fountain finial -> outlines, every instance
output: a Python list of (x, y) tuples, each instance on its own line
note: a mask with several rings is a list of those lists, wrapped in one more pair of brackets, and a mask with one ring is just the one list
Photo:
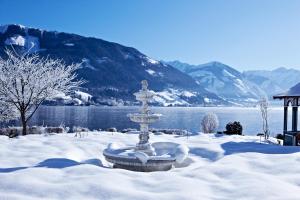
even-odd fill
[(143, 80), (141, 81), (142, 87), (143, 92), (144, 91), (148, 89), (148, 84), (147, 80)]

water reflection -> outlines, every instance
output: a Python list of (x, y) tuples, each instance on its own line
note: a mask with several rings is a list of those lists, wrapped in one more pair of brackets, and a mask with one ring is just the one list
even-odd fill
[[(76, 126), (80, 126), (87, 127), (92, 130), (107, 129), (105, 128), (116, 127), (117, 129), (132, 128), (138, 128), (137, 124), (130, 121), (127, 115), (129, 113), (138, 112), (139, 107), (96, 107), (92, 106), (88, 107), (53, 106), (52, 106), (42, 106), (33, 117), (30, 123), (33, 125), (38, 125), (57, 126), (61, 124), (64, 124), (69, 127)], [(262, 123), (260, 113), (258, 108), (239, 108), (217, 107), (200, 107), (178, 108), (168, 107), (164, 108), (160, 107), (152, 107), (153, 112), (163, 114), (161, 120), (153, 124), (152, 127), (159, 128), (173, 128), (186, 129), (195, 132), (200, 131), (200, 122), (205, 113), (209, 112), (213, 112), (217, 114), (219, 118), (220, 124), (219, 130), (224, 130), (226, 125), (230, 121), (240, 121), (243, 126), (245, 134), (256, 134), (261, 131)], [(270, 129), (272, 134), (281, 133), (283, 124), (282, 120), (283, 116), (283, 108), (278, 107), (270, 109)]]

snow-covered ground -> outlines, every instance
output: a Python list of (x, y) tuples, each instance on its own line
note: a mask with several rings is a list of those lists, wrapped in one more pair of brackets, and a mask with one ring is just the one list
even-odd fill
[(14, 139), (10, 139), (4, 136), (0, 137), (0, 199), (9, 200), (13, 199), (34, 200), (46, 199), (51, 200), (104, 199), (146, 199), (157, 199), (162, 200), (167, 199), (178, 200), (186, 199), (190, 200), (211, 199), (300, 199), (300, 147), (286, 147), (259, 143), (259, 138), (255, 136), (218, 136), (202, 134), (188, 137), (190, 138), (168, 135), (151, 135), (151, 141), (171, 141), (187, 145), (190, 149), (189, 157), (184, 164), (166, 172), (154, 172), (148, 173), (127, 171), (120, 169), (112, 169), (102, 156), (102, 151), (111, 142), (118, 142), (130, 145), (137, 143), (137, 135), (131, 134), (100, 132), (90, 132), (83, 138), (74, 137), (74, 134), (65, 134), (48, 136), (38, 135), (31, 135)]

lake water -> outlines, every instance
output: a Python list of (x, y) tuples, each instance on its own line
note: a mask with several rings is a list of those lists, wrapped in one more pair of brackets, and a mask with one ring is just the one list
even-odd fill
[[(118, 130), (126, 128), (138, 128), (137, 124), (130, 121), (126, 114), (140, 111), (138, 107), (101, 107), (91, 106), (87, 107), (69, 106), (41, 106), (31, 121), (31, 125), (37, 125), (58, 126), (62, 124), (69, 127), (76, 126), (88, 127), (91, 130), (95, 130), (104, 129), (112, 127), (116, 127)], [(249, 135), (255, 135), (259, 132), (261, 132), (262, 122), (260, 113), (258, 108), (207, 107), (155, 107), (151, 108), (153, 112), (163, 114), (161, 120), (151, 125), (151, 127), (158, 128), (185, 129), (194, 132), (200, 131), (200, 126), (201, 120), (206, 113), (213, 112), (218, 116), (220, 124), (218, 130), (220, 131), (224, 130), (227, 123), (231, 121), (240, 121), (243, 126), (243, 133)], [(270, 107), (269, 123), (271, 134), (281, 133), (283, 125), (283, 107)]]

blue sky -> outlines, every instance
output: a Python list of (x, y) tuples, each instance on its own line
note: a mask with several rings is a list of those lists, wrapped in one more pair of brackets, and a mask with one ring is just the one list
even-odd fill
[(88, 36), (92, 36), (134, 47), (149, 56), (159, 60), (179, 60), (193, 64), (198, 64), (213, 61), (220, 61), (241, 70), (252, 69), (271, 69), (284, 66), (300, 69), (300, 0), (173, 0), (79, 0), (18, 0), (0, 0), (0, 24), (16, 23), (43, 29), (70, 32)]

